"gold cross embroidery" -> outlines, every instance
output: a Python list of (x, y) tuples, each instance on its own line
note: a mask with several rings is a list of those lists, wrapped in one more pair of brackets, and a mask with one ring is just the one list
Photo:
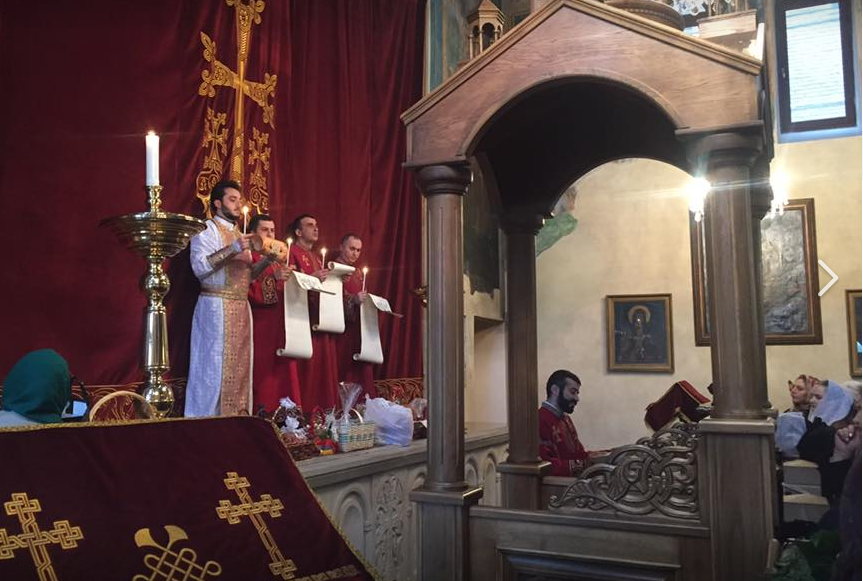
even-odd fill
[[(236, 71), (216, 59), (216, 43), (201, 30), (201, 40), (204, 47), (203, 58), (210, 64), (210, 68), (201, 72), (202, 83), (199, 88), (199, 96), (214, 97), (218, 86), (232, 87), (235, 94), (233, 132), (229, 169), (230, 178), (244, 185), (245, 128), (244, 113), (246, 96), (262, 109), (264, 122), (274, 129), (274, 106), (271, 100), (275, 94), (277, 76), (265, 72), (263, 84), (246, 78), (251, 34), (253, 24), (260, 24), (265, 2), (261, 0), (226, 0), (227, 5), (235, 8), (238, 53)], [(209, 190), (221, 176), (222, 165), (219, 149), (225, 150), (224, 143), (219, 143), (219, 122), (225, 122), (224, 113), (214, 114), (208, 109), (208, 118), (205, 123), (204, 147), (211, 147), (205, 160), (204, 169), (196, 179), (197, 195), (208, 209)], [(247, 195), (251, 203), (263, 211), (268, 210), (268, 196), (263, 170), (268, 170), (270, 149), (267, 145), (269, 134), (259, 132), (254, 128), (254, 134), (249, 145), (251, 158), (249, 162), (254, 168)]]
[(227, 520), (229, 524), (238, 524), (242, 517), (248, 517), (254, 525), (271, 559), (269, 567), (273, 575), (280, 576), (286, 580), (294, 579), (294, 573), (297, 569), (293, 561), (284, 557), (271, 534), (261, 515), (267, 512), (271, 518), (279, 518), (284, 507), (280, 499), (274, 499), (270, 494), (263, 494), (260, 501), (253, 502), (248, 491), (250, 484), (248, 479), (240, 476), (235, 472), (228, 472), (224, 482), (228, 490), (234, 490), (242, 504), (233, 505), (227, 500), (220, 500), (216, 511), (220, 519)]
[(5, 529), (0, 529), (0, 560), (14, 558), (14, 550), (28, 548), (40, 581), (59, 581), (47, 550), (50, 544), (59, 544), (62, 549), (77, 548), (77, 541), (84, 538), (80, 526), (71, 527), (68, 520), (54, 521), (52, 530), (42, 531), (36, 521), (36, 514), (42, 511), (39, 499), (30, 499), (26, 493), (13, 493), (10, 501), (4, 503), (5, 513), (10, 516), (17, 516), (21, 525), (22, 533), (18, 535), (8, 535)]
[(179, 541), (188, 539), (187, 533), (180, 527), (173, 525), (167, 525), (163, 528), (168, 534), (168, 542), (165, 547), (154, 540), (149, 529), (145, 528), (139, 529), (134, 536), (135, 543), (140, 548), (155, 548), (157, 552), (144, 556), (144, 564), (152, 573), (148, 576), (139, 574), (133, 577), (132, 581), (204, 581), (209, 576), (219, 576), (222, 571), (221, 565), (215, 561), (209, 560), (202, 566), (197, 563), (198, 556), (194, 550), (186, 547), (178, 551), (172, 550), (172, 546)]

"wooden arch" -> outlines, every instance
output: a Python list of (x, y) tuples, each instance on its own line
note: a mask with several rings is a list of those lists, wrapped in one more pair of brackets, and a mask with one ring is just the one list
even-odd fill
[[(548, 464), (538, 460), (535, 235), (560, 193), (576, 178), (610, 159), (630, 156), (660, 159), (693, 173), (702, 169), (721, 194), (708, 196), (706, 238), (710, 286), (713, 376), (716, 391), (714, 415), (700, 427), (709, 436), (713, 487), (705, 502), (710, 515), (710, 555), (715, 579), (752, 578), (763, 570), (772, 520), (769, 494), (753, 496), (751, 490), (770, 491), (771, 425), (765, 418), (766, 380), (760, 276), (760, 219), (767, 206), (766, 171), (773, 148), (764, 104), (761, 61), (592, 0), (555, 0), (534, 14), (401, 116), (407, 127), (407, 168), (415, 172), (418, 186), (426, 198), (428, 249), (428, 319), (426, 391), (429, 400), (428, 469), (427, 483), (412, 496), (421, 506), (423, 571), (433, 562), (436, 578), (463, 579), (463, 563), (438, 546), (443, 538), (460, 555), (468, 551), (465, 521), (480, 492), (464, 482), (464, 376), (462, 198), (471, 182), (470, 161), (477, 160), (506, 232), (506, 258), (510, 274), (506, 281), (508, 458), (500, 466), (505, 507), (539, 510), (541, 482)], [(743, 471), (732, 466), (745, 448), (750, 467)], [(744, 524), (727, 515), (745, 515)]]

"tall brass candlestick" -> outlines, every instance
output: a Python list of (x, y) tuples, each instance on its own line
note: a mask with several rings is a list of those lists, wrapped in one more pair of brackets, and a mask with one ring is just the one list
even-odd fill
[(144, 310), (144, 336), (142, 370), (144, 377), (141, 394), (152, 406), (157, 417), (166, 417), (172, 410), (174, 403), (174, 395), (170, 386), (164, 381), (163, 376), (170, 368), (169, 359), (166, 313), (163, 301), (170, 288), (170, 281), (162, 266), (166, 259), (174, 256), (185, 248), (192, 237), (205, 229), (206, 225), (203, 221), (186, 215), (161, 211), (161, 185), (145, 186), (150, 210), (146, 212), (117, 216), (105, 219), (100, 225), (109, 227), (123, 244), (143, 257), (147, 262), (146, 271), (141, 280), (141, 289), (147, 298), (147, 304)]

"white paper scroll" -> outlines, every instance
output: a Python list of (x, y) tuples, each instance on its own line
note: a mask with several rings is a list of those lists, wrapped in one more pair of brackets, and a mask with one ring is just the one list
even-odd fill
[(368, 299), (362, 303), (360, 310), (360, 322), (361, 340), (360, 353), (353, 354), (353, 360), (379, 364), (384, 361), (378, 323), (378, 312), (385, 312), (398, 317), (403, 316), (392, 312), (391, 308), (387, 299), (368, 293)]
[(322, 284), (324, 294), (321, 295), (319, 305), (319, 321), (317, 325), (313, 326), (313, 330), (323, 332), (335, 333), (339, 334), (344, 332), (345, 327), (343, 293), (343, 278), (352, 274), (356, 268), (337, 262), (328, 262), (330, 272)]
[(310, 359), (313, 353), (309, 320), (308, 299), (308, 291), (322, 290), (321, 283), (317, 278), (295, 271), (289, 279), (284, 282), (284, 299), (285, 347), (276, 351), (277, 356)]

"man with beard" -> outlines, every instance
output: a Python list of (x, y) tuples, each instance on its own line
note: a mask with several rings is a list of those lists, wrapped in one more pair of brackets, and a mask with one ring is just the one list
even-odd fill
[[(334, 337), (331, 333), (312, 331), (312, 359), (297, 361), (301, 398), (304, 411), (311, 412), (316, 406), (324, 409), (338, 407), (338, 382), (337, 357)], [(309, 214), (302, 214), (292, 222), (291, 228), (295, 241), (290, 248), (289, 263), (297, 271), (314, 276), (324, 281), (330, 272), (322, 262), (322, 257), (313, 249), (319, 238), (318, 224), (315, 217)], [(319, 313), (319, 298), (316, 293), (309, 293), (309, 314), (312, 325), (317, 324)]]
[(335, 339), (338, 356), (339, 380), (361, 384), (364, 392), (374, 399), (377, 395), (374, 385), (372, 364), (353, 360), (353, 354), (360, 352), (361, 343), (360, 336), (360, 308), (368, 296), (363, 287), (363, 274), (358, 262), (363, 247), (361, 238), (357, 234), (349, 233), (341, 237), (340, 252), (335, 261), (357, 269), (343, 280), (343, 293), (345, 308), (345, 330), (343, 334), (337, 335)]
[[(288, 397), (298, 405), (302, 405), (296, 359), (277, 356), (276, 351), (285, 342), (284, 305), (284, 281), (291, 276), (291, 268), (260, 252), (252, 250), (252, 281), (249, 287), (248, 298), (252, 310), (254, 345), (253, 388), (253, 408), (256, 414), (262, 408), (269, 414), (276, 410), (282, 398)], [(257, 214), (249, 222), (249, 231), (263, 239), (275, 239), (275, 223), (269, 215)]]
[(251, 342), (251, 314), (247, 298), (250, 279), (249, 235), (242, 234), (236, 223), (241, 214), (243, 200), (239, 184), (233, 181), (222, 181), (215, 185), (210, 196), (210, 207), (214, 217), (206, 222), (206, 229), (191, 239), (190, 246), (190, 259), (192, 268), (201, 285), (201, 291), (195, 307), (192, 324), (189, 374), (185, 402), (185, 416), (235, 415), (250, 412), (252, 347)]
[(539, 410), (540, 456), (543, 460), (551, 462), (553, 476), (576, 476), (587, 466), (589, 455), (579, 440), (577, 432), (569, 415), (578, 403), (581, 383), (576, 375), (566, 370), (556, 370), (548, 379), (546, 388), (547, 398), (542, 404)]

